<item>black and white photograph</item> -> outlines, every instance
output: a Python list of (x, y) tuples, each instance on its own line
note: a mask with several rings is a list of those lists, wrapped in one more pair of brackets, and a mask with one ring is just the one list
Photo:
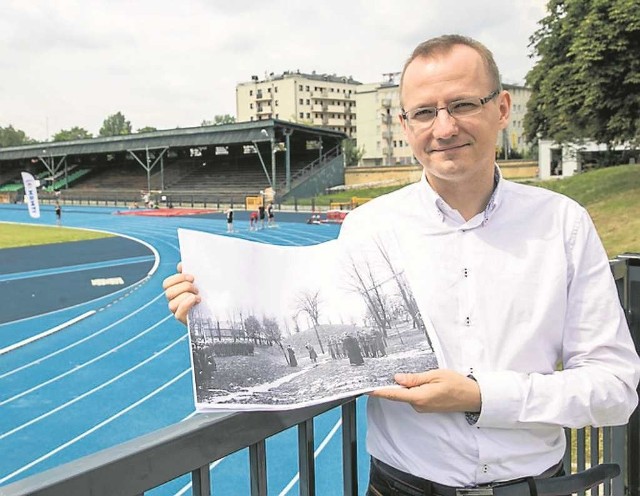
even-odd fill
[(229, 410), (267, 410), (295, 408), (351, 396), (386, 387), (398, 387), (393, 379), (394, 374), (417, 372), (438, 367), (429, 321), (421, 315), (402, 267), (401, 260), (389, 239), (347, 245), (336, 240), (309, 246), (279, 246), (195, 231), (179, 229), (179, 241), (184, 270), (196, 276), (201, 302), (190, 311), (188, 322), (196, 408), (200, 411)]

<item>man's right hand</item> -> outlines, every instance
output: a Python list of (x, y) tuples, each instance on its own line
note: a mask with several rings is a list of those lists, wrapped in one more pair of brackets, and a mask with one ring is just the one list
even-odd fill
[(201, 301), (198, 291), (194, 284), (194, 278), (192, 274), (182, 274), (182, 263), (180, 262), (177, 266), (178, 273), (167, 277), (163, 282), (163, 287), (168, 303), (169, 310), (173, 313), (175, 318), (186, 325), (188, 312), (193, 306)]

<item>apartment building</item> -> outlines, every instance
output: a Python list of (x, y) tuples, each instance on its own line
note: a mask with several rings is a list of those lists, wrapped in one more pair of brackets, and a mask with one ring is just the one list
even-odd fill
[[(239, 83), (236, 88), (236, 113), (238, 122), (261, 120), (275, 118), (340, 131), (355, 139), (359, 148), (365, 147), (361, 165), (367, 166), (416, 164), (398, 118), (401, 108), (399, 94), (399, 73), (387, 73), (384, 82), (362, 84), (350, 77), (323, 74), (286, 71), (277, 75), (272, 74), (261, 80), (253, 75), (251, 81)], [(501, 158), (511, 157), (510, 152), (526, 153), (530, 146), (524, 136), (524, 118), (527, 102), (531, 92), (527, 87), (510, 84), (502, 84), (512, 94), (512, 110), (509, 125), (498, 137), (496, 146)]]
[(355, 91), (362, 84), (351, 77), (322, 74), (285, 71), (281, 74), (271, 74), (262, 80), (253, 75), (251, 81), (239, 83), (236, 87), (236, 116), (238, 122), (271, 119), (278, 119), (340, 131), (355, 138), (356, 134), (356, 112)]

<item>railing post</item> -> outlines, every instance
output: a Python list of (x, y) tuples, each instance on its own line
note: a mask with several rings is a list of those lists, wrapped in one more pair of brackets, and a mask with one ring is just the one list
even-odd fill
[(342, 440), (343, 462), (343, 491), (345, 496), (358, 496), (357, 448), (356, 404), (356, 399), (353, 400), (342, 405)]
[(298, 447), (300, 496), (315, 496), (315, 474), (314, 451), (314, 434), (313, 419), (308, 419), (298, 425)]
[(211, 496), (210, 481), (210, 471), (208, 463), (207, 465), (203, 466), (196, 470), (192, 471), (191, 475), (192, 483), (192, 496)]
[(250, 467), (251, 496), (267, 496), (267, 480), (266, 457), (266, 445), (264, 439), (249, 447)]

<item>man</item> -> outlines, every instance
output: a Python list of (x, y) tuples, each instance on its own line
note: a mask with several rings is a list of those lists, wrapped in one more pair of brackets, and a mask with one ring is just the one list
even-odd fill
[(233, 226), (233, 222), (234, 212), (233, 210), (230, 206), (226, 211), (225, 213), (227, 225), (227, 232), (232, 232), (234, 231)]
[[(339, 239), (378, 235), (390, 229), (397, 238), (420, 313), (432, 322), (440, 348), (440, 368), (422, 373), (396, 375), (396, 383), (405, 387), (375, 391), (368, 400), (367, 447), (372, 459), (369, 495), (457, 495), (461, 488), (481, 487), (494, 483), (514, 484), (528, 477), (548, 478), (560, 474), (565, 445), (563, 427), (625, 424), (637, 403), (636, 389), (640, 375), (640, 365), (618, 298), (605, 251), (585, 210), (572, 200), (547, 190), (504, 181), (495, 163), (495, 142), (509, 120), (511, 97), (501, 87), (498, 69), (490, 52), (480, 42), (450, 34), (419, 44), (404, 67), (400, 84), (402, 111), (400, 118), (406, 139), (425, 171), (421, 181), (361, 206), (346, 217)], [(170, 309), (180, 321), (198, 299), (192, 276), (180, 274), (167, 278), (164, 285)]]

